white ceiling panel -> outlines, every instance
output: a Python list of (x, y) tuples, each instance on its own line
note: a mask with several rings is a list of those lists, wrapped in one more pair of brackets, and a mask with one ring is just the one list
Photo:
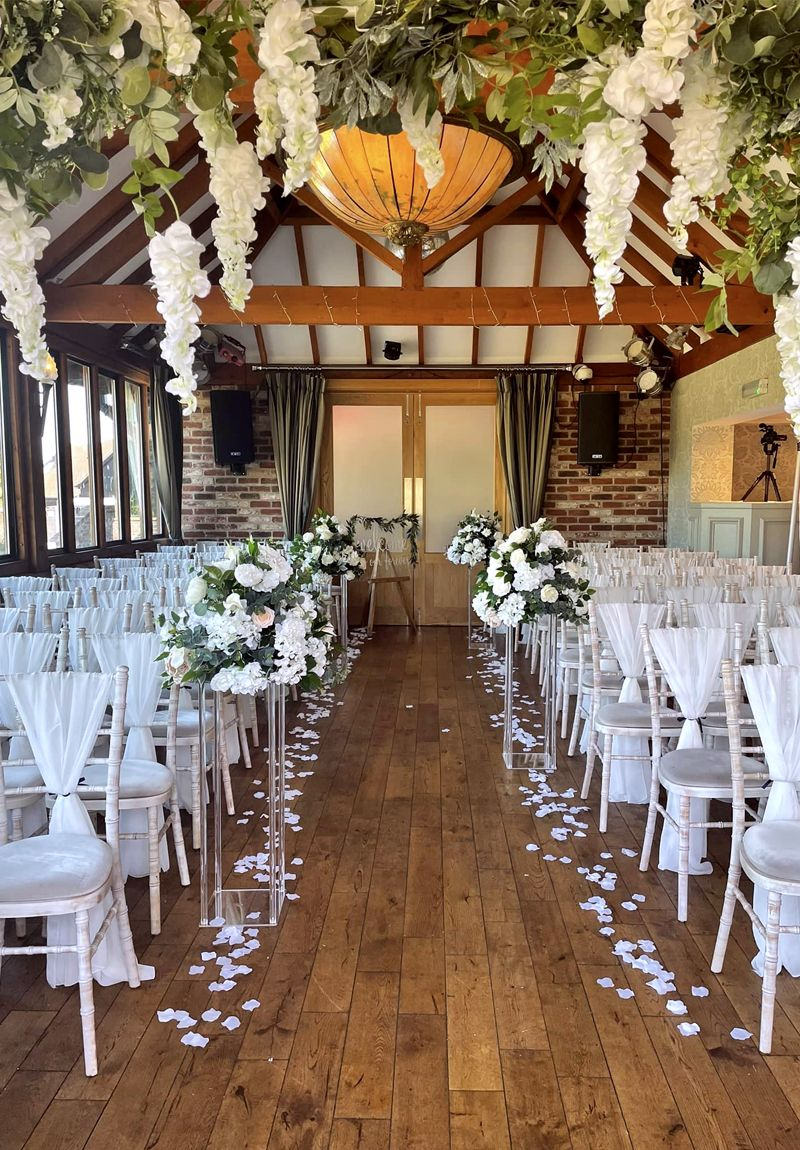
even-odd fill
[(537, 327), (534, 332), (531, 359), (531, 364), (568, 363), (573, 363), (578, 335), (578, 328), (566, 326), (563, 327)]
[(534, 267), (538, 227), (530, 226), (508, 225), (510, 226), (497, 226), (489, 230), (484, 239), (482, 281), (485, 286), (531, 286)]
[(302, 229), (309, 283), (327, 286), (341, 285), (346, 286), (358, 284), (356, 249), (354, 242), (334, 227), (309, 226)]
[(540, 282), (540, 286), (583, 286), (587, 284), (589, 276), (588, 268), (581, 257), (558, 226), (546, 226)]
[(312, 364), (313, 360), (308, 326), (302, 325), (263, 325), (262, 330), (269, 362), (275, 364)]
[[(399, 367), (419, 364), (418, 334), (416, 326), (399, 326), (372, 326), (370, 330), (373, 362), (377, 365), (387, 364)], [(384, 343), (388, 340), (401, 343), (402, 351), (400, 361), (388, 361), (384, 359), (383, 352)]]
[(583, 357), (586, 362), (626, 362), (621, 349), (633, 335), (632, 329), (628, 325), (618, 326), (598, 326), (587, 327), (585, 336)]
[(365, 286), (398, 287), (401, 283), (401, 277), (385, 264), (365, 250), (364, 257)]
[(365, 364), (365, 351), (362, 327), (347, 325), (339, 325), (323, 326), (316, 327), (321, 364)]
[[(442, 287), (471, 286), (475, 285), (475, 275), (477, 243), (473, 241), (449, 258), (446, 262), (425, 276), (425, 286)], [(452, 229), (451, 235), (455, 236), (464, 229)]]
[(527, 337), (527, 327), (482, 327), (479, 332), (478, 361), (482, 364), (507, 364), (523, 362)]
[(424, 328), (425, 360), (427, 365), (471, 364), (472, 346), (472, 327), (440, 326)]
[(256, 259), (251, 271), (253, 283), (260, 284), (300, 285), (300, 277), (293, 228), (279, 226)]

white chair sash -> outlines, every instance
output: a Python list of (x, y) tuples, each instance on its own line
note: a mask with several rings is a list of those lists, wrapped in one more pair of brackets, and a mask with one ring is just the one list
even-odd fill
[(742, 654), (746, 650), (751, 640), (758, 616), (758, 605), (733, 603), (695, 603), (692, 608), (697, 626), (705, 628), (726, 628), (726, 642), (723, 658), (732, 658), (732, 632), (735, 625), (740, 625), (742, 630)]
[(663, 596), (666, 601), (672, 601), (677, 608), (683, 600), (693, 604), (708, 603), (721, 603), (724, 593), (724, 584), (720, 583), (713, 583), (697, 584), (690, 586), (665, 586), (663, 590)]
[[(650, 632), (654, 652), (662, 668), (679, 707), (685, 718), (677, 744), (679, 750), (703, 747), (703, 741), (699, 720), (706, 711), (719, 676), (727, 633), (724, 628), (665, 628)], [(690, 833), (689, 874), (710, 874), (713, 868), (711, 864), (702, 861), (706, 853), (707, 833), (704, 828), (695, 828)], [(659, 850), (659, 869), (677, 871), (679, 847), (677, 831), (665, 819)], [(690, 817), (693, 822), (708, 821), (708, 799), (691, 799)], [(666, 809), (677, 822), (679, 798), (669, 793)]]
[[(116, 635), (121, 634), (124, 623), (124, 612), (115, 608), (99, 607), (72, 608), (66, 613), (69, 629), (69, 657), (71, 669), (78, 669), (78, 631), (83, 628), (87, 635), (106, 634)], [(88, 650), (88, 671), (96, 671), (100, 668), (91, 645)]]
[[(742, 668), (742, 676), (764, 750), (770, 777), (772, 781), (763, 815), (763, 822), (779, 819), (797, 821), (800, 828), (800, 799), (797, 794), (800, 783), (800, 666), (762, 665)], [(800, 976), (800, 936), (782, 935), (779, 942), (779, 971), (783, 966), (795, 977)], [(783, 896), (781, 910), (781, 926), (800, 926), (800, 898)], [(755, 887), (754, 907), (762, 922), (766, 921), (768, 894), (763, 888)], [(758, 931), (753, 931), (759, 949), (753, 961), (753, 968), (763, 977), (764, 961), (764, 943)]]
[(743, 600), (748, 603), (759, 604), (764, 600), (771, 606), (780, 603), (786, 605), (798, 603), (798, 589), (790, 585), (777, 585), (765, 586), (743, 585), (741, 589)]
[(780, 628), (770, 628), (769, 633), (770, 641), (775, 652), (778, 663), (784, 666), (800, 666), (800, 627), (791, 626)]
[[(56, 650), (58, 639), (57, 635), (12, 633), (0, 633), (0, 673), (4, 676), (14, 676), (45, 671), (51, 666)], [(22, 809), (22, 830), (26, 837), (34, 834), (47, 826), (47, 812), (43, 797), (40, 802), (29, 804)], [(0, 680), (0, 724), (7, 729), (13, 729), (18, 726), (17, 710), (6, 680)], [(14, 736), (10, 741), (8, 759), (29, 758), (32, 753), (28, 740), (25, 736)]]
[[(619, 697), (619, 703), (642, 703), (642, 693), (638, 678), (644, 671), (644, 653), (640, 630), (642, 624), (652, 627), (660, 627), (666, 610), (660, 604), (604, 603), (597, 606), (598, 617), (610, 643), (624, 678)], [(631, 736), (615, 736), (612, 742), (612, 760), (610, 768), (609, 801), (641, 804), (648, 802), (650, 789), (649, 745), (647, 737)]]
[(25, 617), (25, 613), (20, 608), (0, 608), (0, 633), (11, 633), (16, 632), (24, 621)]

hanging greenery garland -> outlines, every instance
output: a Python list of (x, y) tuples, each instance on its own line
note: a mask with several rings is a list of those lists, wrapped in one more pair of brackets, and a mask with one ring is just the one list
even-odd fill
[(418, 541), (421, 527), (419, 514), (413, 513), (404, 513), (395, 517), (375, 517), (356, 515), (352, 516), (347, 520), (346, 527), (348, 533), (352, 534), (357, 526), (361, 526), (368, 530), (376, 528), (389, 535), (395, 528), (400, 528), (406, 541), (409, 545), (411, 566), (415, 566), (418, 562)]

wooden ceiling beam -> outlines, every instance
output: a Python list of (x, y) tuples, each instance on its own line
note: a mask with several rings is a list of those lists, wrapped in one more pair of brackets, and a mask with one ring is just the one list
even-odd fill
[[(366, 286), (364, 253), (360, 246), (356, 246), (356, 251), (357, 271), (359, 286), (362, 288)], [(372, 365), (371, 328), (367, 325), (362, 325), (362, 329), (364, 338), (365, 356), (365, 361), (366, 365)]]
[[(233, 313), (218, 288), (200, 302), (203, 323), (312, 324), (466, 326), (574, 326), (599, 324), (592, 287), (447, 287), (416, 290), (390, 287), (259, 285), (254, 288), (244, 313)], [(50, 283), (45, 286), (49, 318), (54, 322), (91, 323), (161, 323), (154, 294), (147, 286), (101, 284), (68, 286)], [(672, 285), (645, 286), (623, 285), (617, 288), (614, 312), (604, 323), (608, 326), (637, 323), (702, 325), (713, 296), (700, 290)], [(732, 324), (771, 327), (774, 317), (771, 299), (750, 287), (735, 285), (728, 288), (729, 313)]]
[(263, 332), (261, 326), (256, 324), (253, 327), (261, 365), (268, 366), (268, 357)]
[[(305, 287), (309, 287), (309, 282), (306, 258), (301, 226), (295, 225), (294, 234), (301, 284)], [(320, 364), (319, 343), (315, 324), (311, 323), (308, 328), (313, 364)]]
[(584, 183), (584, 173), (576, 166), (570, 174), (567, 185), (560, 192), (558, 198), (558, 207), (556, 215), (556, 222), (559, 223), (571, 211), (577, 200)]
[(492, 205), (486, 213), (473, 218), (463, 230), (427, 256), (423, 261), (423, 272), (426, 274), (438, 267), (457, 252), (461, 250), (489, 228), (502, 222), (510, 215), (534, 196), (541, 194), (544, 187), (544, 181), (537, 177), (532, 177), (520, 188), (498, 204)]
[[(538, 228), (537, 231), (531, 282), (532, 287), (539, 287), (543, 257), (545, 233), (542, 228)], [(534, 333), (534, 325), (529, 325), (527, 329), (526, 340), (523, 362), (528, 365), (531, 361)]]
[[(483, 258), (484, 234), (480, 234), (477, 238), (476, 250), (475, 273), (475, 283), (476, 287), (482, 287)], [(480, 331), (479, 327), (474, 327), (472, 335), (471, 361), (473, 365), (477, 365), (479, 353)]]
[(737, 338), (729, 333), (720, 333), (692, 351), (676, 357), (674, 363), (674, 375), (679, 379), (722, 360), (735, 353), (770, 337), (774, 333), (770, 327), (758, 326), (751, 326), (740, 332)]

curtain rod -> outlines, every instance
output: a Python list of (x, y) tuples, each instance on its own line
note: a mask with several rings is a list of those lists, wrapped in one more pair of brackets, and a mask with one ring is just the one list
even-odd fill
[(574, 363), (545, 363), (536, 365), (502, 364), (495, 365), (429, 364), (412, 364), (399, 366), (376, 364), (369, 365), (363, 364), (352, 365), (344, 364), (313, 365), (305, 364), (248, 364), (250, 370), (256, 372), (287, 371), (309, 371), (323, 374), (327, 371), (361, 373), (368, 372), (373, 374), (377, 371), (384, 372), (388, 375), (403, 373), (412, 370), (416, 372), (428, 372), (432, 375), (442, 371), (470, 374), (494, 375), (500, 372), (514, 371), (518, 372), (551, 371), (572, 371)]

